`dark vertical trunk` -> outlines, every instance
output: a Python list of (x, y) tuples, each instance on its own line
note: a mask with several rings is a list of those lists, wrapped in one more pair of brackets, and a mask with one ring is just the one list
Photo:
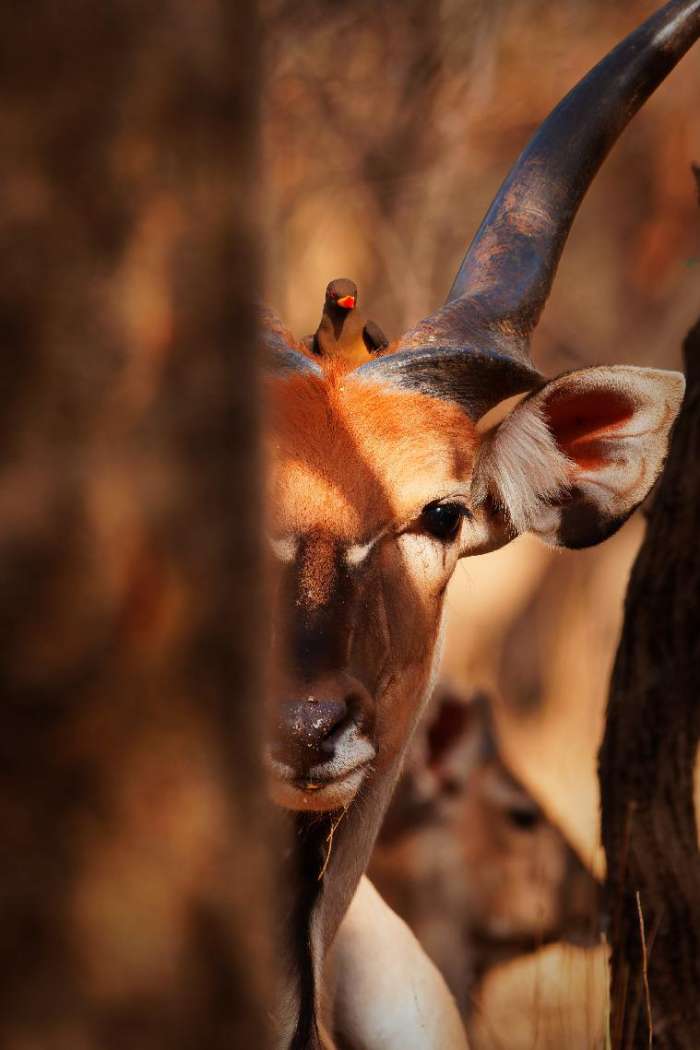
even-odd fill
[(645, 541), (633, 570), (627, 595), (624, 627), (611, 683), (606, 731), (600, 757), (603, 840), (607, 856), (612, 955), (612, 1047), (627, 1050), (649, 1050), (651, 1029), (656, 1050), (696, 1050), (700, 1045), (700, 869), (693, 798), (693, 775), (700, 729), (700, 556), (698, 550), (700, 522), (700, 322), (689, 334), (684, 346), (688, 391), (674, 434), (670, 456), (650, 514)]
[(0, 877), (0, 1044), (5, 1048), (224, 1048), (265, 1046), (270, 966), (267, 848), (258, 760), (261, 704), (256, 353), (251, 302), (255, 294), (255, 206), (257, 35), (254, 3), (126, 0), (107, 4), (43, 1), (6, 6), (0, 43), (0, 197), (2, 380), (0, 479), (0, 819), (3, 853)]

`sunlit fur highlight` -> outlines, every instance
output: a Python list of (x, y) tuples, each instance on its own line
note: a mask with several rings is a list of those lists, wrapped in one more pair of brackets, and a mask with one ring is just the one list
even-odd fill
[(270, 431), (273, 435), (271, 483), (269, 506), (275, 535), (302, 535), (314, 531), (332, 535), (349, 546), (366, 544), (385, 528), (409, 521), (428, 501), (447, 495), (451, 487), (471, 477), (478, 439), (475, 426), (457, 406), (420, 393), (385, 389), (381, 385), (366, 383), (330, 366), (323, 379), (305, 375), (270, 381), (269, 394)]

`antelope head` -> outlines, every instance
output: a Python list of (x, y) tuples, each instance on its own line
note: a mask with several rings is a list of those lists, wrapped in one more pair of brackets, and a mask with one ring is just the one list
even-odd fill
[(405, 919), (445, 978), (465, 1016), (472, 1009), (474, 986), (491, 967), (557, 940), (590, 946), (599, 943), (603, 918), (600, 886), (524, 784), (511, 771), (499, 745), (492, 716), (492, 700), (484, 693), (465, 695), (446, 684), (438, 687), (411, 745), (407, 761), (387, 813), (369, 868), (370, 878), (385, 900)]
[[(268, 761), (274, 799), (286, 808), (333, 821), (333, 851), (325, 870), (324, 897), (335, 896), (323, 938), (329, 940), (363, 870), (409, 740), (429, 690), (438, 652), (445, 590), (459, 558), (496, 549), (526, 531), (549, 544), (584, 548), (610, 536), (643, 500), (661, 470), (685, 385), (681, 374), (634, 367), (598, 366), (547, 379), (534, 366), (528, 348), (575, 214), (600, 164), (631, 117), (700, 34), (700, 0), (672, 0), (601, 61), (547, 117), (508, 175), (469, 248), (444, 305), (378, 355), (353, 368), (309, 354), (270, 312), (264, 314), (263, 333), (272, 372), (269, 381), (269, 524), (272, 555), (278, 566), (273, 617), (277, 675)], [(476, 425), (490, 409), (517, 394), (524, 396), (496, 427), (484, 432)]]

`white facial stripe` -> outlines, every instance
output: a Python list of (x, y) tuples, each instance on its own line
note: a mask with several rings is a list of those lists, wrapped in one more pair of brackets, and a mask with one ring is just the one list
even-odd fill
[[(378, 541), (387, 533), (386, 527), (365, 543), (351, 545), (344, 551), (344, 560), (349, 568), (356, 568), (364, 562)], [(269, 543), (274, 554), (281, 562), (290, 563), (296, 558), (299, 547), (299, 537), (292, 534), (288, 536), (277, 538), (269, 537)]]
[(348, 566), (352, 568), (359, 566), (367, 557), (378, 540), (383, 533), (381, 533), (363, 544), (356, 544), (349, 547), (345, 553), (345, 559)]
[(293, 536), (278, 538), (269, 538), (271, 548), (275, 556), (281, 561), (286, 563), (290, 563), (295, 559), (299, 544), (298, 538)]
[[(291, 563), (296, 557), (299, 546), (299, 537), (291, 535), (278, 538), (269, 537), (270, 546), (275, 556), (282, 562)], [(352, 568), (361, 564), (367, 557), (374, 546), (385, 532), (381, 532), (364, 544), (354, 544), (347, 548), (344, 555), (347, 565)]]
[(431, 586), (435, 582), (451, 572), (456, 560), (455, 544), (445, 544), (428, 535), (415, 532), (407, 532), (400, 535), (398, 539), (399, 548), (402, 552), (405, 564), (411, 576), (417, 581), (421, 581)]

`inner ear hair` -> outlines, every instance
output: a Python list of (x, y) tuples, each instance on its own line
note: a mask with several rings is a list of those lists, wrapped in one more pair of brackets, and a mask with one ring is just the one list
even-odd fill
[(530, 398), (526, 399), (527, 411), (523, 410), (522, 399), (507, 417), (485, 434), (477, 454), (474, 473), (473, 492), (475, 504), (483, 504), (489, 497), (507, 516), (515, 533), (519, 534), (539, 525), (553, 504), (564, 497), (571, 482), (573, 463), (559, 447), (546, 421), (544, 402), (535, 402)]
[(477, 433), (482, 436), (488, 433), (494, 429), (528, 396), (528, 392), (525, 391), (500, 401), (480, 418), (476, 425)]

